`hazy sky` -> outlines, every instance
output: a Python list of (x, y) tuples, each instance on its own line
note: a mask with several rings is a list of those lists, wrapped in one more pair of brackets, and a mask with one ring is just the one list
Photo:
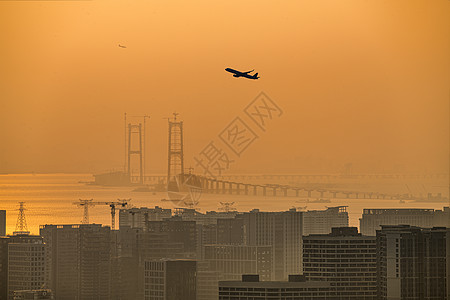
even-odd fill
[[(449, 157), (450, 29), (449, 1), (445, 0), (363, 0), (298, 0), (292, 1), (238, 0), (195, 1), (177, 0), (126, 0), (56, 1), (0, 1), (0, 172), (99, 172), (122, 168), (124, 159), (123, 114), (136, 115), (149, 114), (147, 171), (165, 173), (167, 161), (167, 117), (174, 111), (179, 112), (185, 124), (186, 166), (194, 165), (193, 158), (231, 122), (263, 90), (283, 109), (284, 114), (270, 124), (266, 133), (258, 132), (260, 137), (237, 159), (230, 172), (337, 172), (347, 163), (352, 163), (355, 172), (382, 172), (391, 170), (448, 172)], [(261, 77), (258, 81), (234, 78), (223, 70), (230, 67), (245, 71), (255, 69)]]

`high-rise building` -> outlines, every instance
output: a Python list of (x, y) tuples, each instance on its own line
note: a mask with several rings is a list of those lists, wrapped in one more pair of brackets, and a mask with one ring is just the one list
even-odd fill
[(205, 245), (205, 254), (204, 261), (209, 263), (211, 271), (218, 271), (220, 274), (220, 280), (239, 280), (242, 274), (258, 274), (261, 280), (266, 281), (272, 279), (272, 273), (273, 263), (272, 261), (273, 255), (271, 246), (258, 246), (236, 245)]
[(7, 282), (8, 288), (8, 296), (11, 300), (14, 292), (21, 290), (34, 290), (41, 289), (45, 283), (45, 245), (41, 236), (18, 234), (9, 237), (8, 250), (8, 278)]
[(262, 280), (271, 280), (273, 264), (272, 246), (257, 246), (235, 245), (204, 245), (204, 259), (199, 265), (197, 272), (198, 276), (197, 285), (197, 300), (212, 300), (217, 299), (218, 281), (223, 280), (239, 280), (243, 274), (258, 274)]
[(190, 260), (150, 260), (145, 262), (145, 275), (144, 279), (145, 283), (144, 296), (144, 300), (177, 300), (181, 299), (188, 300), (196, 300), (196, 261)]
[(147, 224), (146, 230), (151, 233), (161, 234), (167, 237), (169, 242), (176, 243), (181, 243), (183, 247), (184, 256), (193, 258), (197, 257), (198, 246), (196, 221), (185, 221), (178, 217), (174, 217), (161, 221), (149, 221)]
[(117, 234), (117, 257), (114, 261), (114, 268), (118, 269), (113, 275), (113, 287), (115, 291), (111, 299), (131, 300), (144, 299), (144, 269), (146, 260), (171, 259), (192, 259), (196, 258), (196, 224), (192, 221), (183, 221), (179, 218), (171, 218), (163, 221), (148, 221), (146, 227), (142, 228), (125, 226), (120, 228), (115, 234)]
[(245, 300), (266, 299), (289, 300), (293, 299), (298, 300), (336, 300), (341, 299), (337, 295), (330, 283), (321, 281), (311, 282), (306, 280), (304, 276), (300, 275), (288, 275), (288, 281), (259, 281), (259, 275), (250, 275), (244, 274), (241, 281), (219, 281), (219, 300)]
[(330, 234), (333, 227), (347, 227), (349, 223), (348, 213), (346, 209), (348, 206), (339, 206), (337, 207), (329, 207), (325, 210), (310, 210), (303, 213), (303, 235), (318, 234)]
[(440, 300), (450, 299), (449, 277), (450, 267), (450, 228), (437, 227), (429, 229), (425, 229), (413, 226), (405, 225), (383, 225), (381, 230), (377, 231), (377, 265), (378, 299), (382, 300), (407, 299)]
[(234, 211), (223, 211), (225, 212), (207, 211), (206, 213), (202, 213), (194, 209), (188, 208), (176, 208), (174, 211), (174, 219), (179, 219), (185, 221), (190, 221), (195, 222), (196, 226), (197, 244), (197, 259), (202, 259), (203, 255), (203, 245), (210, 244), (214, 244), (218, 243), (218, 234), (217, 225), (220, 220), (234, 218), (238, 213)]
[(433, 223), (434, 227), (445, 227), (450, 228), (450, 207), (444, 207), (443, 210), (435, 210), (434, 218), (434, 222)]
[(104, 227), (99, 224), (84, 224), (80, 225), (45, 225), (40, 227), (40, 233), (47, 245), (46, 260), (47, 271), (46, 280), (48, 287), (52, 289), (56, 299), (111, 299), (111, 232), (109, 227)]
[(7, 299), (8, 292), (7, 290), (8, 268), (8, 249), (9, 237), (0, 237), (0, 300), (4, 300)]
[(217, 225), (220, 220), (234, 218), (238, 213), (234, 211), (223, 211), (225, 212), (208, 211), (204, 213), (199, 212), (194, 209), (186, 208), (178, 208), (174, 210), (174, 220), (190, 221), (195, 222), (196, 229), (197, 247), (197, 259), (202, 259), (203, 255), (203, 245), (210, 244), (214, 244), (218, 243), (218, 234)]
[(217, 225), (215, 224), (201, 225), (203, 224), (197, 224), (197, 235), (202, 235), (197, 237), (197, 238), (201, 240), (201, 244), (204, 245), (213, 244), (217, 244)]
[(218, 282), (221, 274), (217, 271), (211, 271), (209, 263), (202, 260), (197, 261), (197, 295), (196, 300), (218, 300)]
[(258, 210), (253, 210), (242, 214), (244, 229), (244, 236), (246, 245), (253, 246), (272, 246), (273, 280), (286, 280), (289, 274), (302, 274), (302, 243), (303, 213), (293, 209), (285, 212), (261, 212)]
[(196, 224), (197, 234), (197, 259), (200, 260), (204, 257), (204, 247), (202, 246), (206, 245), (217, 244), (217, 225), (215, 224), (210, 224), (204, 225), (200, 224)]
[(303, 237), (303, 270), (307, 280), (312, 282), (321, 281), (329, 282), (335, 288), (341, 299), (377, 299), (376, 266), (376, 238), (371, 236), (364, 236), (359, 234), (356, 227), (341, 227), (339, 228), (332, 228), (331, 234), (311, 235)]
[(217, 244), (234, 244), (236, 245), (245, 244), (244, 227), (244, 220), (242, 215), (237, 215), (233, 218), (225, 219), (217, 219)]
[(360, 220), (360, 232), (364, 235), (376, 236), (376, 230), (380, 230), (382, 225), (410, 225), (424, 228), (441, 227), (450, 227), (450, 209), (446, 206), (443, 211), (431, 209), (364, 209), (362, 217)]
[(0, 237), (2, 236), (6, 236), (6, 210), (0, 210)]

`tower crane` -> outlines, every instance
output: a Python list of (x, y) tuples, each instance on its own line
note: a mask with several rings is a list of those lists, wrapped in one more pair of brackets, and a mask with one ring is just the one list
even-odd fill
[(109, 205), (111, 209), (111, 229), (115, 231), (115, 216), (116, 206), (126, 207), (125, 206), (132, 200), (130, 199), (117, 199), (117, 201), (93, 201), (93, 199), (79, 199), (78, 203), (77, 201), (72, 204), (79, 206), (77, 207), (83, 207), (84, 211), (84, 214), (82, 224), (89, 224), (89, 207), (93, 207), (96, 205)]

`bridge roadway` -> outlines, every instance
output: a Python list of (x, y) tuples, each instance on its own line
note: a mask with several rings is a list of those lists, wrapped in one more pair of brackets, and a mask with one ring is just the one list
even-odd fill
[[(219, 180), (315, 180), (338, 180), (361, 179), (438, 179), (444, 179), (449, 178), (449, 174), (443, 173), (436, 174), (353, 174), (349, 175), (341, 174), (229, 174), (216, 177)], [(158, 174), (154, 175), (148, 175), (144, 176), (144, 182), (155, 183), (165, 183), (168, 175)], [(131, 176), (132, 182), (139, 182), (139, 176), (135, 176)]]
[[(421, 199), (411, 194), (390, 194), (375, 192), (347, 191), (333, 189), (306, 187), (301, 187), (292, 185), (274, 184), (260, 184), (239, 182), (238, 180), (282, 180), (321, 179), (337, 180), (342, 179), (415, 179), (448, 178), (448, 174), (419, 175), (403, 174), (368, 174), (352, 175), (348, 176), (344, 175), (289, 175), (226, 175), (219, 178), (211, 178), (203, 176), (197, 176), (200, 180), (201, 189), (203, 193), (218, 194), (243, 195), (262, 196), (294, 197), (323, 198), (387, 199)], [(145, 176), (144, 183), (157, 184), (165, 184), (168, 177), (161, 175)], [(138, 182), (138, 176), (132, 176), (133, 182)], [(232, 181), (229, 179), (236, 179)]]

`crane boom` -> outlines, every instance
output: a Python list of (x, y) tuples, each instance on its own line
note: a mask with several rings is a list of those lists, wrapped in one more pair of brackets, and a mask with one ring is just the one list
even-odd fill
[(89, 212), (88, 208), (90, 207), (94, 207), (96, 205), (109, 205), (111, 208), (111, 215), (112, 219), (111, 224), (111, 229), (115, 231), (115, 212), (116, 206), (126, 207), (129, 201), (131, 201), (131, 197), (130, 199), (117, 199), (117, 201), (93, 201), (93, 199), (79, 199), (78, 203), (77, 201), (72, 204), (79, 206), (77, 207), (83, 207), (84, 211), (84, 214), (82, 224), (89, 224)]

